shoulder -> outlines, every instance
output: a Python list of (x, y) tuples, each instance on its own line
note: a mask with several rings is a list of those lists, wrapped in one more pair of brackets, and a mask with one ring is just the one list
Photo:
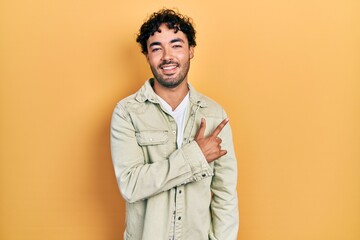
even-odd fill
[(190, 97), (193, 104), (199, 105), (202, 112), (208, 116), (225, 117), (226, 115), (224, 108), (216, 101), (210, 97), (207, 96), (201, 93), (197, 92), (193, 89), (192, 89)]
[(217, 102), (216, 101), (209, 97), (204, 95), (204, 100), (206, 104), (206, 107), (202, 108), (202, 110), (206, 115), (211, 116), (218, 117), (222, 118), (222, 119), (226, 117), (226, 114), (224, 108)]
[(116, 104), (116, 106), (124, 107), (125, 109), (126, 105), (135, 103), (137, 102), (136, 98), (136, 94), (138, 93), (134, 93), (130, 95), (119, 100)]
[(139, 99), (137, 97), (138, 93), (134, 93), (134, 94), (128, 96), (118, 101), (115, 107), (114, 112), (115, 113), (122, 115), (136, 114), (140, 114), (144, 112), (148, 107), (147, 101), (139, 101)]
[(222, 110), (223, 108), (219, 103), (210, 97), (209, 97), (205, 95), (201, 94), (203, 100), (206, 104), (207, 107), (214, 109), (220, 109)]

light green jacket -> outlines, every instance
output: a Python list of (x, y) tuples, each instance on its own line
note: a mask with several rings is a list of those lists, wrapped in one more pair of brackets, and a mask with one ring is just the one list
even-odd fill
[(229, 152), (209, 165), (194, 139), (195, 135), (200, 125), (201, 118), (206, 118), (206, 129), (205, 136), (213, 131), (216, 127), (226, 116), (224, 110), (212, 100), (198, 93), (189, 84), (190, 98), (190, 106), (186, 116), (186, 123), (182, 148), (177, 149), (176, 142), (177, 125), (173, 118), (162, 108), (151, 86), (153, 79), (149, 79), (138, 92), (120, 101), (117, 105), (113, 113), (111, 125), (111, 149), (113, 162), (118, 184), (122, 195), (126, 201), (126, 229), (124, 235), (124, 240), (165, 240), (169, 239), (196, 240), (214, 239), (219, 240), (237, 240), (238, 226), (238, 204), (236, 188), (237, 178), (237, 164), (234, 151), (230, 126), (226, 125), (219, 136), (222, 140), (222, 148)]

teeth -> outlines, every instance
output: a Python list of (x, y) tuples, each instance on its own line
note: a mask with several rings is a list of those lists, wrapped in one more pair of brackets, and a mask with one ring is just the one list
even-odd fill
[(162, 68), (165, 70), (168, 70), (176, 68), (176, 66), (167, 66)]

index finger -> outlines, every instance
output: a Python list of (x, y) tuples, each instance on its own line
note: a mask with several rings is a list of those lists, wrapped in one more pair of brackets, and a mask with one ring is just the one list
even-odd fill
[(218, 135), (229, 121), (229, 118), (225, 118), (216, 128), (211, 135), (213, 137), (217, 137)]

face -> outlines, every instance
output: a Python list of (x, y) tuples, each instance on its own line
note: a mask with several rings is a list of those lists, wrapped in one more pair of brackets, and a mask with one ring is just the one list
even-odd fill
[(146, 57), (156, 81), (162, 86), (168, 88), (174, 88), (181, 84), (185, 80), (187, 83), (187, 76), (190, 66), (190, 60), (193, 56), (193, 47), (189, 45), (186, 35), (180, 30), (175, 33), (175, 29), (169, 29), (164, 23), (160, 27), (160, 32), (155, 32), (153, 36), (150, 36), (147, 42), (147, 46), (148, 52)]

